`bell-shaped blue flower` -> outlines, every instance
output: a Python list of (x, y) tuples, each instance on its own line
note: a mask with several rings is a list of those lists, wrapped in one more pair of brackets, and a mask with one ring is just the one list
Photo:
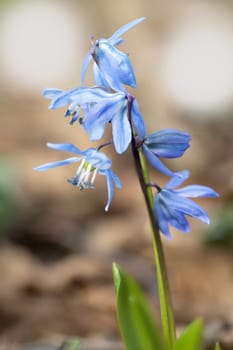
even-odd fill
[(204, 209), (187, 197), (197, 198), (198, 197), (218, 197), (218, 194), (212, 189), (208, 187), (199, 185), (191, 185), (178, 189), (173, 189), (182, 184), (182, 182), (189, 177), (189, 171), (183, 171), (175, 174), (170, 180), (163, 189), (159, 189), (157, 194), (155, 194), (154, 205), (154, 211), (158, 224), (159, 230), (169, 239), (172, 237), (168, 226), (170, 225), (183, 232), (190, 232), (190, 227), (186, 217), (189, 216), (197, 219), (205, 223), (209, 224), (210, 220), (208, 215)]
[(74, 157), (68, 158), (64, 160), (53, 162), (47, 163), (40, 166), (34, 168), (34, 170), (39, 171), (44, 171), (56, 167), (78, 162), (82, 162), (81, 163), (75, 174), (72, 179), (68, 180), (72, 185), (77, 186), (80, 190), (87, 189), (93, 189), (95, 180), (97, 174), (103, 175), (106, 177), (108, 194), (108, 199), (107, 203), (105, 207), (105, 211), (108, 211), (110, 205), (113, 197), (114, 191), (114, 185), (118, 188), (122, 188), (121, 182), (111, 169), (112, 161), (103, 153), (94, 148), (90, 148), (84, 151), (80, 150), (72, 144), (64, 143), (66, 144), (60, 144), (48, 143), (47, 146), (52, 149), (63, 151), (79, 155)]
[(166, 175), (171, 176), (175, 174), (170, 170), (161, 162), (160, 158), (174, 158), (181, 157), (187, 148), (189, 148), (189, 142), (191, 138), (190, 134), (182, 132), (178, 130), (172, 129), (165, 129), (155, 132), (144, 137), (141, 147), (142, 147), (142, 150), (151, 166), (152, 166)]
[(116, 31), (110, 38), (106, 39), (102, 38), (95, 41), (92, 48), (88, 53), (85, 59), (82, 70), (81, 79), (81, 84), (83, 85), (87, 69), (90, 63), (92, 58), (93, 58), (101, 74), (95, 73), (102, 76), (101, 80), (113, 89), (117, 90), (121, 90), (121, 85), (124, 84), (132, 87), (136, 87), (136, 80), (133, 68), (131, 63), (128, 57), (128, 55), (118, 50), (115, 46), (123, 42), (123, 40), (120, 36), (130, 29), (144, 20), (144, 18), (139, 18), (125, 25)]
[[(68, 104), (70, 105), (64, 116), (72, 116), (71, 125), (80, 117), (81, 110), (83, 114), (81, 119), (81, 123), (86, 132), (89, 134), (91, 142), (92, 141), (98, 140), (103, 137), (106, 126), (110, 121), (112, 124), (112, 128), (113, 142), (117, 153), (121, 154), (126, 150), (132, 138), (132, 133), (130, 124), (128, 118), (128, 103), (127, 96), (123, 91), (114, 93), (102, 87), (94, 87), (90, 88), (76, 88), (66, 91), (55, 89), (46, 89), (42, 92), (44, 96), (52, 99), (49, 108), (54, 109), (62, 107)], [(134, 102), (135, 106), (133, 106), (132, 113), (132, 119), (139, 129), (139, 123), (144, 124), (143, 120), (140, 115), (135, 100)]]

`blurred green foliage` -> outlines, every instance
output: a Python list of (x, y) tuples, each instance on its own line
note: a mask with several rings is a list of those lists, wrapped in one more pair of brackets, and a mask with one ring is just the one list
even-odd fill
[(0, 159), (0, 242), (4, 238), (9, 227), (11, 222), (15, 215), (16, 205), (16, 189), (17, 183), (15, 171), (13, 164), (9, 160), (5, 159)]
[(65, 341), (65, 342), (60, 349), (61, 350), (79, 350), (80, 348), (80, 342), (78, 338), (72, 338), (74, 339), (69, 339)]
[(233, 249), (233, 200), (231, 200), (225, 207), (222, 211), (219, 216), (213, 224), (207, 231), (206, 235), (204, 236), (204, 240), (206, 244), (211, 245), (222, 247), (230, 249)]

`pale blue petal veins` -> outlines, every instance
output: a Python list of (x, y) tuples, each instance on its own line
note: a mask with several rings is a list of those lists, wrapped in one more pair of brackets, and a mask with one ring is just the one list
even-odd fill
[(209, 217), (205, 210), (191, 200), (187, 198), (182, 197), (176, 194), (176, 191), (168, 190), (164, 189), (160, 195), (162, 195), (164, 200), (167, 204), (167, 206), (178, 211), (195, 218), (208, 224), (210, 223)]
[(103, 101), (103, 99), (116, 98), (120, 95), (122, 96), (122, 94), (121, 93), (115, 94), (107, 92), (106, 89), (97, 87), (87, 88), (82, 88), (78, 87), (64, 92), (60, 94), (56, 97), (52, 99), (49, 109), (56, 109), (64, 106), (67, 104), (74, 103), (74, 102), (81, 107), (85, 107), (88, 104), (93, 103), (97, 103)]
[(168, 158), (174, 158), (182, 156), (185, 151), (189, 146), (189, 142), (191, 138), (188, 133), (184, 133), (178, 130), (170, 129), (164, 129), (146, 136), (144, 142), (151, 151), (157, 155), (161, 157)]
[(114, 116), (119, 114), (122, 106), (126, 105), (126, 100), (123, 94), (123, 99), (121, 94), (114, 94), (116, 95), (111, 97), (113, 98), (105, 99), (101, 102), (97, 104), (86, 107), (85, 112), (85, 116), (82, 124), (86, 132), (89, 134), (92, 141), (100, 139), (104, 133), (106, 124), (112, 120)]
[(169, 224), (178, 230), (182, 231), (180, 232), (189, 233), (190, 231), (190, 226), (188, 222), (188, 221), (183, 213), (176, 210), (172, 210), (170, 207), (170, 213)]
[[(168, 225), (168, 224), (172, 226), (181, 231), (186, 233), (190, 231), (190, 227), (188, 222), (183, 213), (176, 210), (170, 206), (168, 206), (162, 195), (158, 194), (155, 198), (155, 208), (157, 208), (157, 216), (161, 232), (162, 232), (167, 235)], [(167, 223), (167, 227), (166, 228), (165, 222)], [(162, 219), (162, 224), (161, 222)]]
[(188, 185), (188, 186), (178, 189), (174, 190), (181, 196), (186, 197), (198, 198), (196, 197), (217, 197), (219, 196), (218, 193), (211, 188), (206, 186), (196, 185)]
[(128, 55), (120, 51), (116, 48), (108, 43), (107, 39), (100, 39), (98, 42), (98, 47), (95, 51), (95, 56), (96, 62), (104, 77), (111, 87), (119, 91), (120, 84), (128, 85), (134, 88), (136, 87), (136, 80), (132, 65), (128, 57)]
[(178, 186), (189, 176), (189, 172), (185, 170), (175, 174), (163, 189), (158, 190), (158, 192), (155, 196), (154, 202), (154, 206), (155, 216), (157, 220), (160, 231), (167, 236), (169, 231), (169, 225), (173, 226), (179, 230), (183, 232), (189, 232), (189, 224), (187, 220), (186, 215), (197, 219), (209, 225), (210, 220), (208, 215), (206, 211), (200, 206), (187, 197), (217, 197), (218, 195), (214, 190), (208, 187), (199, 185), (189, 185), (183, 188), (179, 189), (171, 189), (174, 187)]
[(132, 138), (132, 133), (130, 124), (128, 120), (127, 113), (127, 103), (125, 106), (121, 107), (121, 110), (113, 117), (112, 122), (112, 126), (113, 142), (117, 153), (121, 154), (126, 151)]

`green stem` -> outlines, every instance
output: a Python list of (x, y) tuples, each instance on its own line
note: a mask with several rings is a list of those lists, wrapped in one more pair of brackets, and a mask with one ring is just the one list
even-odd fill
[(131, 145), (136, 169), (139, 180), (146, 204), (150, 221), (151, 232), (152, 236), (153, 249), (154, 253), (158, 284), (161, 317), (164, 339), (167, 343), (168, 349), (172, 349), (176, 339), (175, 324), (172, 304), (166, 267), (164, 254), (160, 234), (154, 213), (153, 208), (154, 207), (153, 194), (151, 186), (146, 185), (150, 183), (150, 179), (147, 164), (144, 156), (142, 152), (138, 147), (136, 140), (133, 133), (133, 126), (131, 120), (131, 112), (133, 101), (133, 97), (128, 103), (128, 115), (129, 119), (132, 129), (132, 141)]
[(142, 188), (145, 199), (148, 204), (147, 206), (150, 220), (153, 248), (154, 253), (158, 284), (160, 304), (160, 308), (162, 324), (164, 334), (164, 338), (168, 341), (169, 349), (171, 349), (176, 339), (175, 326), (173, 310), (168, 279), (166, 266), (162, 243), (160, 233), (157, 226), (154, 216), (153, 209), (153, 193), (151, 187), (145, 185), (150, 182), (150, 179), (146, 162), (143, 153), (139, 150), (139, 157), (143, 179), (144, 183)]

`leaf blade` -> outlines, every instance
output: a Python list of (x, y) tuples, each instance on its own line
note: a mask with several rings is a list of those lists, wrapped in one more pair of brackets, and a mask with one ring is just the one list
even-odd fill
[(201, 319), (198, 319), (194, 321), (189, 325), (188, 325), (180, 336), (177, 340), (174, 346), (174, 350), (188, 350), (186, 349), (193, 350), (203, 350), (203, 323)]
[(116, 300), (118, 319), (122, 337), (127, 350), (139, 350), (143, 349), (152, 350), (164, 350), (160, 337), (153, 318), (150, 312), (148, 304), (146, 302), (142, 292), (134, 280), (129, 276), (115, 263), (113, 263), (113, 276), (116, 292)]

